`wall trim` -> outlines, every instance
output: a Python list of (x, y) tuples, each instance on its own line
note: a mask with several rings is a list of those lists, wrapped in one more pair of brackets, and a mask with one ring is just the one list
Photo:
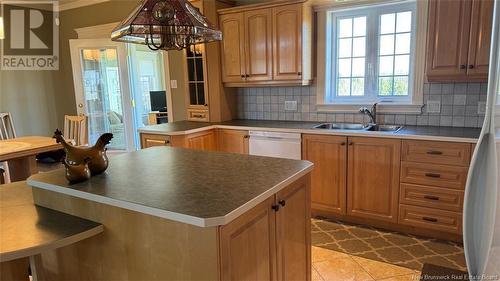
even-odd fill
[(75, 31), (78, 35), (78, 39), (92, 39), (105, 38), (110, 39), (111, 37), (111, 33), (114, 28), (118, 26), (119, 22), (113, 22), (115, 23), (111, 23), (93, 26), (88, 27), (76, 28)]
[(64, 3), (64, 1), (59, 1), (58, 9), (59, 11), (63, 11), (67, 10), (74, 9), (82, 7), (87, 6), (98, 4), (110, 1), (112, 0), (78, 0), (72, 2)]

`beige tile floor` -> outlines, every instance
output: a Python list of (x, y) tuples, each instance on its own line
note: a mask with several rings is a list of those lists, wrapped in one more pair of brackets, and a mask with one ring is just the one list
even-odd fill
[(377, 280), (392, 281), (415, 281), (420, 279), (420, 272), (386, 263), (372, 260), (318, 247), (312, 246), (312, 281), (373, 281)]

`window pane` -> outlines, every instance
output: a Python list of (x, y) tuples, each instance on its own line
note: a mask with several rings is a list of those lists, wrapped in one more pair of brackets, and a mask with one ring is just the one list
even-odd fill
[(339, 58), (351, 57), (352, 41), (351, 37), (346, 39), (340, 39), (339, 42), (339, 47), (338, 54)]
[(348, 18), (350, 19), (343, 19), (339, 20), (338, 26), (338, 31), (339, 37), (351, 37), (352, 35), (352, 18)]
[(395, 53), (398, 54), (409, 54), (410, 52), (411, 33), (404, 33), (402, 34), (397, 34), (396, 37), (396, 42)]
[(395, 29), (395, 15), (394, 13), (392, 14), (387, 14), (381, 15), (380, 20), (380, 32), (381, 34), (394, 33)]
[(338, 76), (341, 77), (350, 77), (351, 75), (351, 59), (339, 59), (338, 64)]
[(355, 78), (353, 79), (352, 80), (352, 96), (364, 96), (364, 78)]
[(393, 56), (385, 56), (379, 58), (379, 75), (382, 76), (386, 76), (393, 75)]
[(393, 54), (394, 52), (394, 35), (390, 34), (392, 35), (384, 35), (380, 36), (380, 55), (386, 55)]
[(401, 12), (397, 14), (397, 21), (396, 32), (411, 32), (412, 12), (410, 11), (407, 12)]
[(393, 79), (392, 77), (380, 77), (379, 80), (379, 95), (382, 96), (387, 96), (392, 95)]
[(352, 77), (364, 77), (365, 75), (365, 59), (363, 58), (355, 58), (353, 59), (352, 70)]
[(366, 34), (366, 17), (356, 17), (358, 18), (354, 18), (354, 23), (353, 36), (365, 36)]
[(395, 62), (394, 71), (395, 75), (408, 75), (409, 73), (409, 55), (402, 55), (398, 56), (395, 56)]
[(337, 90), (338, 96), (350, 96), (350, 80), (352, 79), (346, 78), (340, 78), (342, 79), (338, 79), (338, 92)]
[(360, 57), (365, 56), (366, 42), (365, 37), (361, 37), (357, 38), (354, 38), (353, 41), (353, 57)]
[(394, 80), (394, 95), (401, 96), (408, 95), (408, 78), (407, 76), (404, 76), (400, 77), (395, 77)]

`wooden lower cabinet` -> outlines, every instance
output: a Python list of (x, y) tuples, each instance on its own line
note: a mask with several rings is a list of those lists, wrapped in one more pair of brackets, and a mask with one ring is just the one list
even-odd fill
[(186, 136), (186, 142), (187, 148), (198, 150), (212, 151), (216, 151), (217, 147), (217, 143), (216, 134), (214, 130), (210, 130), (206, 131), (203, 131), (198, 133), (194, 133)]
[(346, 179), (347, 167), (347, 137), (341, 137), (325, 135), (304, 134), (302, 138), (303, 144), (303, 159), (311, 161), (315, 166), (311, 174), (311, 192), (312, 208), (323, 212), (327, 214), (346, 214), (346, 193), (347, 183)]
[(347, 211), (347, 215), (367, 219), (375, 219), (381, 221), (394, 222), (398, 221), (399, 172), (400, 170), (400, 158), (401, 140), (377, 138), (353, 137), (349, 138), (348, 159)]
[(170, 146), (171, 144), (171, 140), (170, 136), (155, 134), (141, 134), (141, 148), (147, 148), (157, 146)]
[(248, 154), (249, 148), (249, 138), (248, 131), (241, 130), (217, 129), (217, 150), (222, 152), (226, 152), (244, 154)]
[(232, 222), (220, 228), (220, 246), (221, 280), (311, 280), (310, 223), (310, 193), (309, 176), (306, 176), (279, 192)]

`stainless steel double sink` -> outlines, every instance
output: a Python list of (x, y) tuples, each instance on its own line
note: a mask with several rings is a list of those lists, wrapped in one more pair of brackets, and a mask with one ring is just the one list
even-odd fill
[(335, 130), (342, 130), (365, 131), (370, 131), (387, 132), (391, 132), (395, 133), (402, 129), (404, 126), (390, 125), (377, 125), (372, 124), (368, 125), (353, 123), (323, 123), (313, 127), (314, 129)]

